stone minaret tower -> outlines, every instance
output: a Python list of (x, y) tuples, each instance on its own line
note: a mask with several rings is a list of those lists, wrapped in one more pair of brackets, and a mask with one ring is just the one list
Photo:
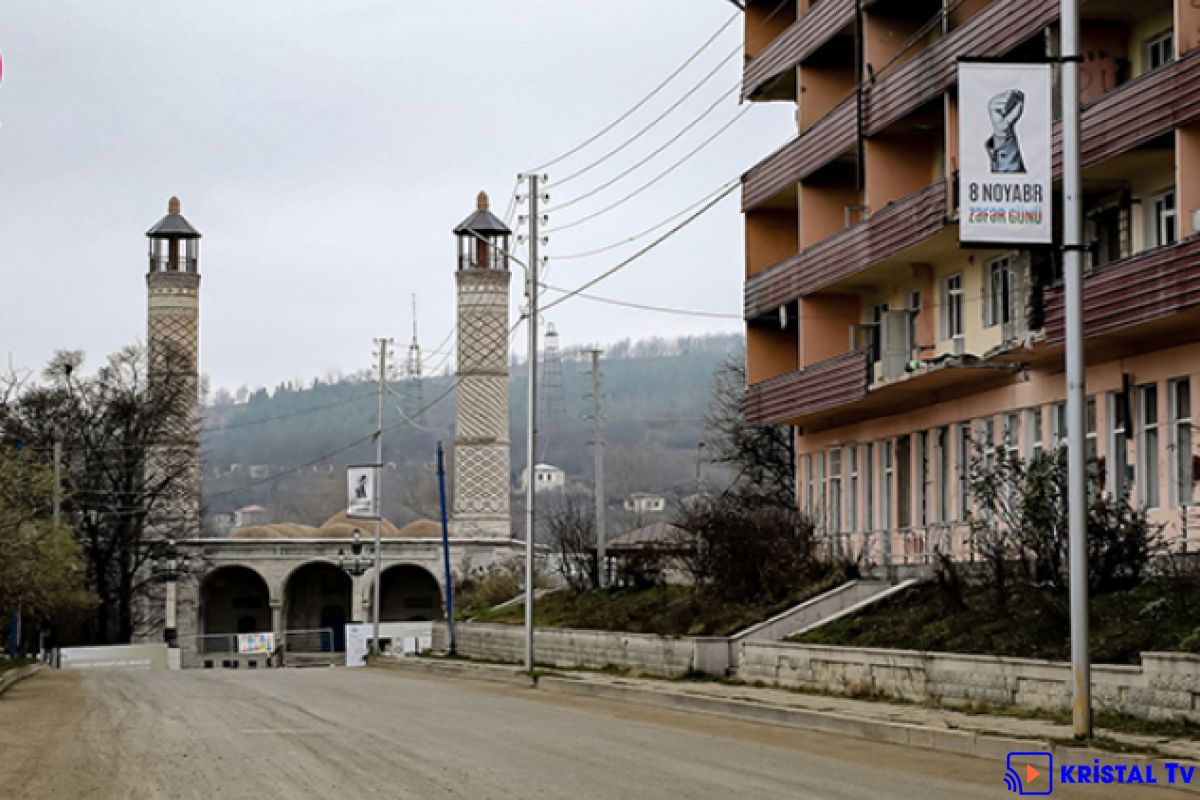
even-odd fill
[(509, 368), (509, 292), (510, 276), (508, 260), (510, 230), (490, 212), (487, 193), (479, 193), (476, 211), (453, 231), (458, 238), (457, 297), (457, 412), (453, 463), (454, 475), (453, 532), (456, 537), (511, 539), (510, 508)]
[(168, 203), (168, 213), (146, 233), (149, 240), (148, 305), (148, 384), (154, 401), (171, 410), (172, 418), (147, 460), (147, 481), (152, 483), (173, 475), (170, 492), (152, 522), (153, 529), (161, 535), (176, 538), (197, 537), (200, 531), (199, 509), (200, 500), (198, 428), (199, 414), (199, 241), (202, 235), (180, 214), (180, 200), (173, 196)]

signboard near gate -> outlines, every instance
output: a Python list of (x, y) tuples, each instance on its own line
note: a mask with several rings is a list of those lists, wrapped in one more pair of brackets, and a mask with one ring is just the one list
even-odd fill
[(272, 654), (275, 649), (274, 636), (273, 632), (259, 633), (237, 634), (237, 641), (238, 652), (244, 654)]
[(353, 667), (365, 666), (369, 640), (372, 634), (372, 626), (368, 624), (352, 623), (345, 626), (346, 667)]
[(976, 244), (1048, 244), (1053, 242), (1052, 183), (1052, 72), (1050, 64), (1027, 64), (963, 62), (959, 64), (959, 150), (960, 242)]

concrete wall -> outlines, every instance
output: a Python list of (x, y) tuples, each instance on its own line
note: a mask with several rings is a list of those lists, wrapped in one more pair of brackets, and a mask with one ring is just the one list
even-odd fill
[[(713, 640), (587, 630), (539, 628), (535, 633), (535, 657), (538, 664), (562, 668), (602, 669), (611, 665), (663, 676), (675, 676), (697, 667), (697, 640), (703, 643)], [(458, 653), (466, 658), (507, 663), (522, 663), (524, 659), (524, 630), (522, 626), (494, 624), (466, 623), (457, 625)], [(439, 623), (434, 626), (434, 650), (448, 649), (447, 626)]]
[[(834, 693), (869, 693), (918, 702), (936, 701), (951, 705), (989, 704), (1030, 709), (1070, 709), (1070, 667), (1067, 663), (988, 656), (750, 641), (743, 643), (737, 675), (741, 680)], [(1093, 665), (1093, 698), (1096, 709), (1120, 712), (1148, 719), (1169, 719), (1181, 717), (1200, 722), (1200, 656), (1174, 653), (1144, 653), (1141, 666)]]

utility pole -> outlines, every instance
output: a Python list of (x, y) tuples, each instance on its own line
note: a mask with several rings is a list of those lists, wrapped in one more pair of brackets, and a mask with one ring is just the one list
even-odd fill
[(1068, 481), (1070, 633), (1073, 685), (1072, 713), (1074, 736), (1078, 739), (1091, 738), (1093, 732), (1091, 702), (1089, 637), (1087, 511), (1085, 440), (1085, 369), (1083, 339), (1082, 221), (1079, 84), (1079, 0), (1061, 0), (1060, 37), (1063, 167), (1063, 228), (1068, 450)]
[(56, 426), (53, 435), (53, 490), (52, 521), (54, 526), (58, 527), (61, 522), (62, 481), (61, 476), (62, 446), (62, 429)]
[(390, 348), (394, 340), (390, 338), (381, 337), (373, 339), (377, 349), (378, 364), (377, 405), (377, 429), (375, 437), (376, 450), (375, 467), (376, 473), (374, 502), (375, 506), (373, 595), (372, 609), (373, 637), (370, 650), (372, 655), (379, 655), (380, 651), (381, 553), (381, 541), (383, 461), (383, 423), (384, 397), (389, 367)]
[(442, 539), (443, 547), (443, 561), (447, 615), (446, 614), (449, 637), (449, 652), (452, 657), (457, 655), (457, 645), (455, 615), (453, 576), (450, 564), (450, 551), (445, 484), (444, 454), (442, 442), (437, 443), (437, 475), (439, 494)]
[(593, 408), (592, 417), (593, 423), (594, 469), (595, 477), (594, 484), (595, 524), (597, 544), (598, 571), (600, 588), (605, 588), (607, 584), (605, 503), (604, 454), (605, 444), (604, 421), (602, 410), (601, 377), (599, 361), (602, 351), (598, 349), (588, 350), (591, 357), (592, 392)]
[(531, 674), (534, 667), (534, 556), (536, 515), (535, 504), (535, 480), (538, 394), (537, 389), (539, 294), (538, 277), (539, 264), (541, 183), (544, 177), (530, 173), (527, 177), (530, 209), (529, 257), (526, 292), (528, 301), (527, 420), (526, 541), (525, 590), (525, 667)]

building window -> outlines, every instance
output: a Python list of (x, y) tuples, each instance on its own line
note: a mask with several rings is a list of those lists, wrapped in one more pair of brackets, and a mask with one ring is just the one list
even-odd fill
[(920, 494), (919, 507), (919, 524), (926, 527), (930, 522), (930, 504), (929, 500), (932, 489), (932, 479), (929, 455), (929, 435), (927, 431), (922, 431), (917, 436), (919, 464), (919, 490)]
[(1052, 405), (1052, 429), (1053, 443), (1056, 448), (1061, 447), (1066, 445), (1068, 436), (1066, 406), (1066, 402), (1059, 402)]
[(1009, 461), (1014, 461), (1020, 458), (1019, 449), (1019, 415), (1016, 411), (1005, 414), (1003, 425), (1003, 445)]
[(990, 262), (987, 266), (987, 277), (984, 308), (984, 325), (988, 327), (1000, 324), (1010, 324), (1013, 320), (1014, 295), (1013, 288), (1013, 269), (1010, 257), (1006, 256)]
[(963, 277), (960, 273), (947, 278), (943, 284), (942, 301), (943, 312), (941, 316), (942, 324), (942, 340), (957, 339), (964, 337), (963, 298)]
[(895, 455), (896, 465), (897, 505), (897, 520), (899, 528), (909, 528), (912, 523), (912, 460), (911, 455), (912, 443), (910, 435), (905, 435), (897, 438)]
[(813, 460), (811, 455), (805, 455), (804, 459), (806, 483), (805, 484), (805, 508), (809, 516), (815, 523), (816, 519), (816, 509), (814, 503), (814, 475)]
[(858, 460), (858, 446), (850, 446), (848, 450), (848, 459), (849, 479), (847, 505), (847, 530), (851, 532), (858, 532), (858, 493), (859, 483)]
[(1157, 385), (1149, 384), (1138, 388), (1139, 440), (1137, 447), (1138, 455), (1138, 474), (1139, 498), (1142, 505), (1149, 508), (1157, 508), (1159, 504), (1159, 450)]
[(842, 478), (841, 460), (842, 452), (840, 448), (834, 448), (829, 451), (829, 491), (828, 495), (829, 511), (829, 530), (832, 535), (842, 532), (841, 522)]
[(1025, 411), (1026, 426), (1025, 439), (1025, 451), (1027, 460), (1032, 460), (1041, 455), (1043, 448), (1043, 434), (1042, 430), (1043, 418), (1041, 407), (1036, 407)]
[(864, 485), (863, 498), (864, 502), (863, 517), (863, 529), (869, 531), (875, 528), (874, 511), (874, 501), (873, 444), (868, 443), (863, 446), (863, 471)]
[(1169, 381), (1169, 417), (1171, 428), (1171, 448), (1172, 501), (1175, 506), (1191, 505), (1193, 480), (1192, 467), (1192, 425), (1190, 405), (1190, 380), (1186, 378)]
[(1146, 41), (1143, 47), (1146, 69), (1148, 71), (1157, 69), (1170, 63), (1174, 60), (1174, 52), (1173, 31), (1168, 30)]
[(880, 503), (882, 516), (881, 521), (881, 528), (885, 531), (890, 531), (892, 527), (892, 493), (894, 473), (893, 454), (893, 442), (889, 440), (882, 443), (881, 465), (882, 477), (880, 491)]
[(815, 458), (816, 474), (816, 518), (818, 522), (818, 526), (825, 526), (828, 521), (826, 515), (826, 500), (827, 496), (826, 491), (825, 454), (822, 452), (816, 454)]
[(970, 448), (971, 444), (970, 423), (961, 423), (957, 426), (956, 435), (956, 444), (958, 467), (958, 481), (959, 485), (958, 498), (958, 517), (960, 521), (966, 521), (970, 515), (970, 491), (971, 457)]
[(938, 500), (938, 521), (942, 523), (949, 523), (951, 519), (951, 506), (950, 481), (951, 470), (949, 436), (949, 430), (946, 426), (937, 430), (936, 435), (937, 468), (936, 481), (936, 488)]
[(1086, 402), (1085, 423), (1085, 448), (1086, 470), (1089, 477), (1089, 488), (1090, 496), (1094, 498), (1094, 493), (1099, 483), (1099, 463), (1096, 402), (1094, 398), (1088, 398)]
[(1127, 498), (1129, 490), (1128, 453), (1129, 429), (1127, 410), (1127, 398), (1124, 392), (1109, 392), (1108, 398), (1109, 457), (1108, 461), (1111, 466), (1107, 471), (1108, 489), (1114, 497)]
[(1154, 246), (1168, 246), (1176, 243), (1177, 237), (1176, 196), (1173, 188), (1156, 195), (1152, 198), (1151, 206), (1152, 220), (1152, 236), (1148, 237), (1152, 242)]
[(971, 422), (960, 422), (955, 437), (957, 454), (959, 461), (959, 522), (966, 522), (971, 515)]
[(889, 309), (887, 303), (873, 305), (869, 310), (870, 340), (870, 360), (873, 362), (882, 360), (882, 331), (884, 320)]

